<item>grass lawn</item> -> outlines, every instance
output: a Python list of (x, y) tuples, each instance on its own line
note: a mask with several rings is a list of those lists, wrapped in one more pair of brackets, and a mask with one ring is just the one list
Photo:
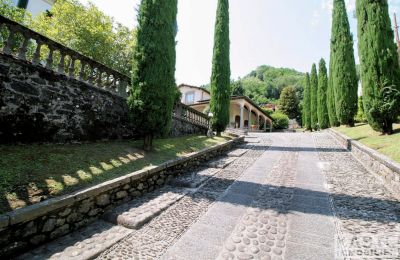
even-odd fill
[(367, 124), (357, 124), (355, 128), (350, 128), (343, 126), (333, 129), (335, 129), (353, 139), (360, 142), (365, 145), (376, 150), (385, 155), (389, 157), (395, 161), (400, 163), (400, 124), (394, 125), (395, 133), (392, 135), (381, 135), (381, 133), (375, 131)]
[(142, 141), (120, 141), (78, 144), (55, 145), (57, 144), (39, 145), (0, 146), (0, 213), (27, 206), (55, 196), (61, 195), (87, 187), (151, 166), (156, 166), (163, 162), (227, 141), (229, 137), (220, 137), (208, 138), (204, 136), (190, 136), (184, 137), (154, 140), (154, 152), (145, 152), (141, 149)]

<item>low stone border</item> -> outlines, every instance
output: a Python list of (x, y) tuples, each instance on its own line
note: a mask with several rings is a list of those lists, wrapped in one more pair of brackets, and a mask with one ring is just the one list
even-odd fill
[(366, 168), (379, 176), (384, 182), (387, 188), (392, 191), (393, 195), (400, 199), (400, 164), (392, 160), (386, 156), (364, 145), (359, 142), (354, 140), (335, 130), (329, 128), (329, 131), (341, 145), (351, 152)]
[(23, 250), (39, 245), (69, 233), (93, 222), (97, 219), (105, 212), (123, 203), (133, 199), (164, 185), (175, 176), (197, 167), (202, 163), (207, 161), (215, 157), (225, 154), (235, 146), (244, 142), (244, 136), (240, 136), (223, 144), (213, 146), (180, 158), (168, 161), (156, 167), (142, 170), (129, 174), (71, 194), (47, 200), (43, 202), (7, 213), (0, 216), (0, 256), (8, 256), (19, 253)]

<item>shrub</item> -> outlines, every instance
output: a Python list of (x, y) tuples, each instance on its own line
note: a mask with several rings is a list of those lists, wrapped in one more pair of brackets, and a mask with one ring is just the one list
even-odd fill
[(277, 130), (287, 129), (289, 125), (289, 117), (286, 115), (280, 112), (276, 112), (272, 114), (271, 115), (273, 122), (273, 128)]

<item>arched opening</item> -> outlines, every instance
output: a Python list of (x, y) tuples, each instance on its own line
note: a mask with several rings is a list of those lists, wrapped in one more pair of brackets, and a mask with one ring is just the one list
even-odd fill
[(238, 115), (236, 116), (235, 117), (235, 124), (234, 128), (240, 128), (240, 116)]

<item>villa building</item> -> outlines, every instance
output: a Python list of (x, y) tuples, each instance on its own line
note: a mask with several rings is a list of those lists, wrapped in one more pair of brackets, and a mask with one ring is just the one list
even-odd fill
[[(270, 130), (272, 125), (272, 120), (256, 103), (246, 96), (232, 96), (230, 102), (230, 121), (229, 128), (246, 129), (252, 131), (265, 130)], [(181, 102), (195, 109), (200, 112), (205, 113), (209, 111), (211, 95), (209, 91), (204, 88), (182, 84), (178, 87), (182, 94)]]
[(28, 11), (34, 16), (51, 9), (51, 8), (57, 0), (14, 0), (12, 1), (14, 5), (20, 8), (26, 9)]

